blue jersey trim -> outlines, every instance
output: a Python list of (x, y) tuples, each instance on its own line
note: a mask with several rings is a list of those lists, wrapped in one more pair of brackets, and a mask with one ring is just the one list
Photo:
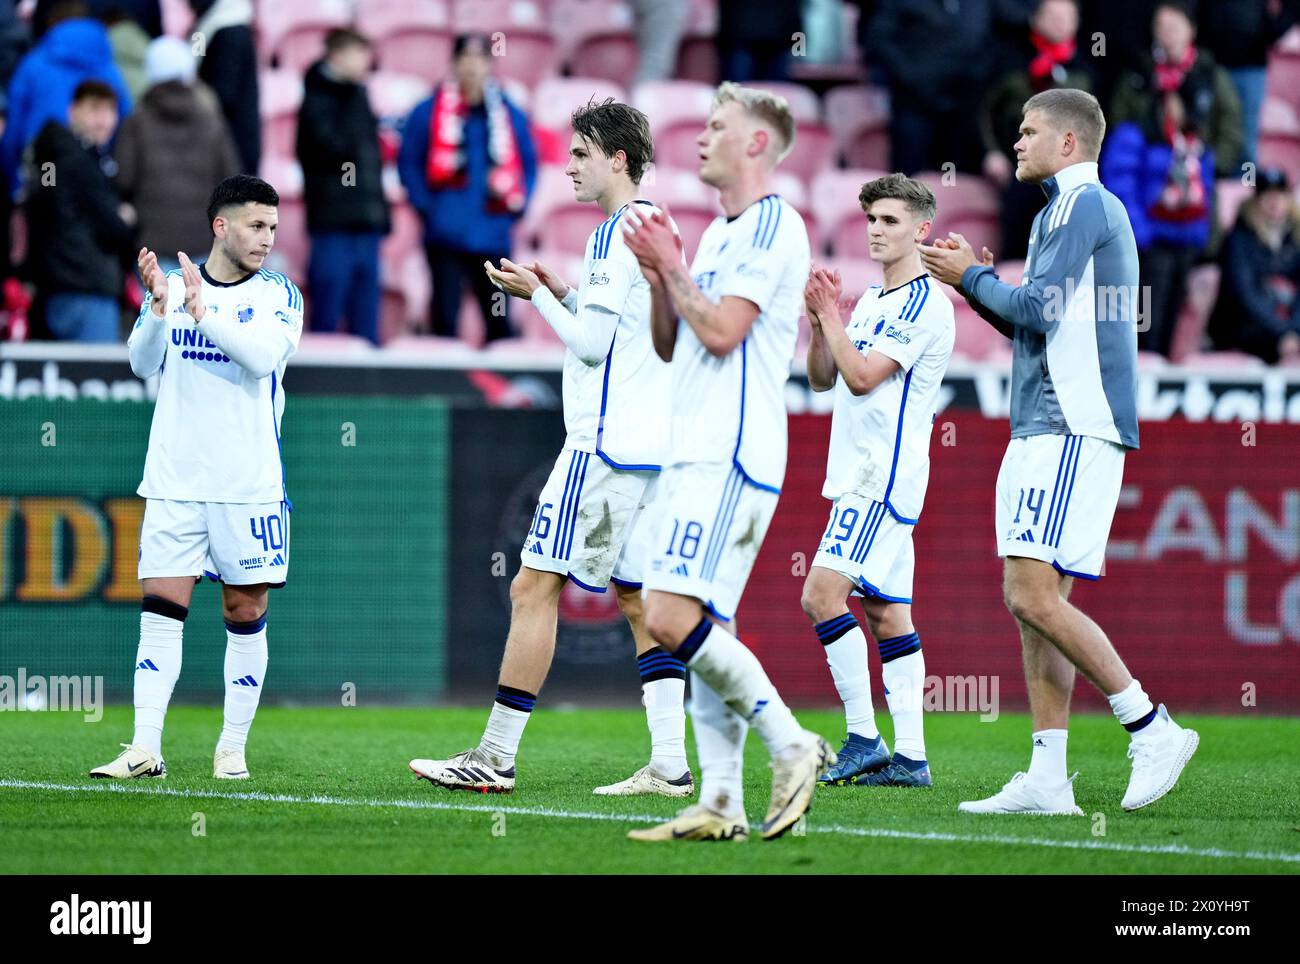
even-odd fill
[(734, 617), (734, 612), (731, 616), (725, 615), (717, 609), (712, 600), (702, 602), (707, 611), (723, 622), (731, 622)]
[(597, 587), (584, 583), (571, 572), (569, 572), (566, 577), (582, 589), (595, 593), (602, 594), (607, 591), (607, 587)]
[(611, 581), (617, 586), (622, 588), (637, 589), (643, 588), (643, 582), (634, 582), (620, 579), (616, 577), (611, 577)]
[(277, 445), (277, 451), (281, 467), (283, 501), (288, 507), (291, 513), (293, 505), (287, 494), (287, 487), (283, 459), (281, 441), (275, 416), (274, 402), (276, 393), (277, 377), (274, 370), (271, 374), (271, 396), (272, 408), (271, 412), (274, 432)]
[(782, 491), (779, 486), (774, 486), (762, 483), (753, 478), (747, 471), (740, 460), (739, 455), (743, 438), (747, 389), (747, 350), (748, 336), (741, 342), (742, 362), (742, 381), (740, 397), (740, 411), (739, 424), (736, 444), (733, 453), (733, 464), (740, 472), (746, 481), (758, 488), (778, 494)]
[(916, 523), (916, 519), (908, 519), (896, 511), (891, 503), (890, 496), (894, 486), (901, 449), (901, 438), (903, 430), (905, 411), (913, 370), (909, 369), (905, 378), (896, 431), (895, 445), (889, 478), (883, 502), (899, 520), (911, 524)]

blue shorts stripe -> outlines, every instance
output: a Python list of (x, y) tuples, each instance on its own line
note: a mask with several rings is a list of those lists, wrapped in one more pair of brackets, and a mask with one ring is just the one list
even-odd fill
[(721, 532), (733, 491), (740, 480), (737, 470), (733, 467), (727, 478), (710, 531), (702, 566), (702, 575), (707, 579), (712, 559), (722, 551)]
[(706, 559), (702, 576), (707, 580), (711, 581), (714, 577), (716, 570), (726, 546), (730, 528), (733, 521), (736, 507), (743, 492), (744, 483), (743, 477), (733, 469), (733, 483), (731, 484), (724, 518), (717, 532), (717, 542), (711, 540), (712, 558)]
[(575, 493), (572, 499), (572, 506), (569, 516), (564, 551), (564, 559), (569, 559), (572, 549), (573, 539), (576, 529), (576, 522), (585, 480), (585, 476), (590, 458), (590, 453), (582, 453), (580, 459), (580, 473), (577, 483)]
[(552, 536), (552, 558), (562, 558), (560, 552), (562, 540), (561, 535), (568, 513), (569, 499), (576, 468), (577, 458), (579, 453), (575, 451), (571, 455), (571, 460), (560, 505), (561, 509), (559, 517), (555, 524), (555, 530)]
[(1068, 457), (1070, 446), (1071, 437), (1066, 437), (1063, 444), (1062, 451), (1058, 465), (1058, 470), (1052, 493), (1048, 514), (1041, 533), (1041, 541), (1047, 543), (1049, 533), (1053, 525), (1057, 506), (1061, 492), (1061, 480)]
[(885, 506), (881, 503), (876, 513), (871, 525), (870, 533), (867, 537), (865, 543), (860, 551), (854, 559), (859, 564), (863, 563), (873, 544), (877, 533), (885, 517)]
[(856, 560), (861, 549), (864, 544), (879, 504), (874, 502), (872, 507), (868, 510), (862, 521), (862, 527), (854, 544), (849, 556), (850, 560)]
[(1067, 478), (1065, 494), (1055, 522), (1055, 529), (1051, 536), (1050, 544), (1058, 548), (1063, 531), (1064, 523), (1075, 479), (1077, 475), (1077, 469), (1083, 441), (1083, 437), (1075, 437), (1070, 461), (1067, 467)]

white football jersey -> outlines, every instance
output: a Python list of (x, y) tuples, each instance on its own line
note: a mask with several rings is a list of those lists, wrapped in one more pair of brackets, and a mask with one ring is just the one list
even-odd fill
[(133, 369), (140, 378), (159, 372), (160, 380), (142, 481), (137, 493), (144, 498), (219, 503), (263, 503), (287, 501), (280, 450), (280, 423), (284, 405), (283, 375), (287, 359), (296, 351), (302, 331), (302, 297), (297, 287), (283, 275), (262, 269), (236, 283), (214, 282), (204, 270), (201, 296), (206, 310), (202, 323), (196, 324), (184, 307), (184, 283), (180, 270), (169, 271), (168, 312), (162, 320), (154, 316), (148, 296), (127, 343)]
[(824, 496), (833, 500), (851, 491), (884, 503), (900, 522), (912, 524), (919, 518), (929, 476), (929, 444), (942, 382), (954, 346), (955, 328), (953, 307), (936, 282), (926, 274), (887, 292), (875, 284), (857, 302), (846, 330), (850, 340), (861, 353), (878, 352), (898, 362), (901, 368), (867, 395), (855, 396), (839, 377), (834, 387), (834, 406)]
[(797, 210), (773, 193), (757, 201), (733, 218), (719, 217), (704, 231), (690, 274), (705, 296), (716, 305), (726, 296), (738, 296), (756, 304), (760, 310), (746, 339), (725, 357), (716, 357), (706, 350), (684, 318), (679, 321), (672, 366), (672, 455), (674, 462), (733, 462), (751, 483), (778, 493), (784, 479), (787, 453), (787, 416), (784, 389), (796, 343), (811, 255), (806, 228)]
[(649, 201), (635, 200), (616, 212), (596, 229), (587, 241), (582, 279), (578, 289), (577, 317), (582, 318), (585, 307), (596, 305), (617, 316), (615, 332), (607, 354), (599, 365), (589, 366), (571, 351), (566, 351), (563, 372), (563, 403), (567, 433), (566, 448), (596, 453), (614, 469), (660, 469), (666, 456), (670, 421), (667, 403), (671, 369), (654, 351), (650, 320), (650, 286), (623, 237), (623, 216), (633, 204), (647, 215), (657, 210)]

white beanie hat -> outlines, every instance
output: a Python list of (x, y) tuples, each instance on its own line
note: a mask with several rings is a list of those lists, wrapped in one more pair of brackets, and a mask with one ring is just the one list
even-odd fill
[(147, 49), (145, 59), (145, 69), (147, 85), (151, 86), (169, 81), (180, 80), (190, 84), (196, 76), (197, 67), (194, 55), (188, 43), (176, 37), (164, 36), (151, 41)]

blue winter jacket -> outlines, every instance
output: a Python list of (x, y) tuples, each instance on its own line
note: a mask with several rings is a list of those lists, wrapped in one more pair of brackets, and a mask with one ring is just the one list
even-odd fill
[[(487, 113), (481, 105), (470, 111), (465, 126), (465, 142), (468, 158), (467, 186), (456, 190), (431, 190), (426, 173), (430, 123), (434, 98), (430, 97), (416, 106), (405, 121), (398, 161), (400, 177), (412, 205), (424, 221), (424, 241), (474, 253), (499, 255), (511, 251), (510, 229), (520, 215), (487, 212), (487, 177), (489, 169)], [(524, 173), (527, 195), (531, 199), (537, 176), (537, 155), (526, 116), (507, 98), (506, 103), (512, 122)]]
[(115, 64), (107, 30), (98, 20), (79, 18), (62, 22), (50, 29), (20, 63), (9, 85), (7, 123), (0, 144), (0, 163), (16, 195), (19, 185), (23, 152), (49, 120), (66, 124), (74, 91), (83, 80), (103, 80), (117, 93), (119, 117), (123, 118), (131, 111), (132, 101), (121, 74)]
[(1138, 250), (1146, 250), (1156, 244), (1199, 249), (1204, 249), (1210, 240), (1214, 203), (1214, 153), (1207, 147), (1200, 160), (1206, 192), (1206, 213), (1196, 220), (1179, 222), (1157, 219), (1150, 214), (1163, 189), (1172, 156), (1172, 148), (1167, 143), (1148, 143), (1137, 123), (1124, 122), (1107, 132), (1100, 164), (1102, 181), (1121, 201), (1129, 216)]

